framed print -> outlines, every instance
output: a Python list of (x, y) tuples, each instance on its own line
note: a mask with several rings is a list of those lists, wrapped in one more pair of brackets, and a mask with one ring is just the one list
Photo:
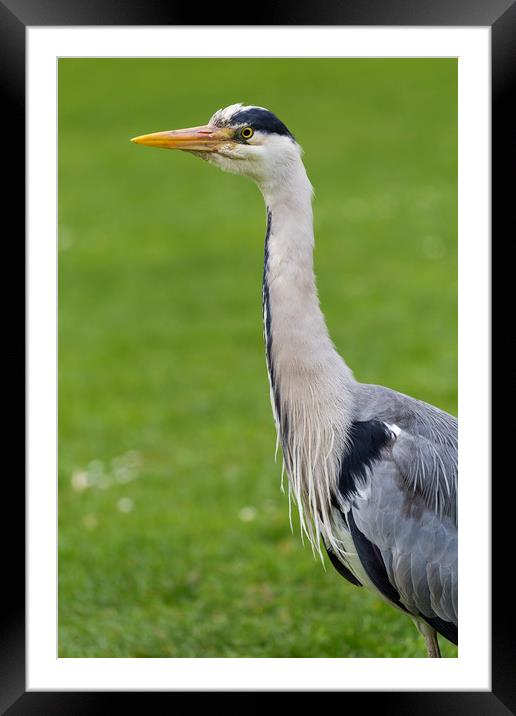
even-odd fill
[[(272, 9), (270, 17), (221, 25), (210, 9), (203, 25), (191, 24), (190, 10), (149, 4), (44, 4), (11, 1), (0, 3), (3, 82), (11, 126), (26, 123), (27, 175), (16, 151), (9, 165), (8, 207), (26, 201), (27, 258), (27, 481), (11, 480), (9, 503), (19, 525), (9, 551), (10, 588), (2, 639), (2, 708), (9, 713), (90, 712), (124, 696), (167, 702), (178, 691), (346, 691), (346, 698), (380, 699), (401, 713), (509, 713), (514, 710), (514, 635), (505, 615), (512, 613), (500, 576), (507, 573), (508, 520), (498, 516), (497, 482), (491, 486), (490, 293), (490, 231), (501, 232), (511, 187), (499, 177), (510, 156), (508, 99), (515, 70), (511, 50), (516, 29), (516, 5), (506, 0), (486, 8), (393, 3), (366, 12), (360, 4)], [(305, 320), (303, 343), (294, 329), (282, 349), (274, 325), (277, 295), (305, 265), (310, 276), (312, 240), (289, 253), (288, 226), (311, 220), (311, 186), (301, 168), (292, 184), (272, 153), (297, 147), (288, 164), (306, 168), (315, 193), (316, 266), (322, 307), (338, 349), (367, 388), (368, 406), (350, 423), (355, 447), (345, 460), (371, 468), (373, 444), (390, 451), (408, 423), (402, 406), (393, 422), (378, 382), (425, 401), (407, 404), (422, 426), (429, 402), (459, 417), (458, 465), (464, 477), (458, 497), (461, 632), (455, 648), (450, 610), (458, 611), (451, 578), (433, 575), (431, 617), (421, 617), (420, 582), (412, 575), (413, 594), (402, 586), (399, 562), (363, 536), (349, 513), (358, 563), (334, 562), (343, 540), (315, 496), (320, 488), (310, 477), (312, 454), (329, 455), (340, 435), (309, 426), (310, 414), (286, 413), (278, 393), (280, 362), (290, 349), (296, 367), (311, 335), (319, 393), (323, 393), (321, 346), (327, 338), (314, 284), (312, 303), (291, 284), (283, 326)], [(285, 495), (275, 489), (269, 391), (286, 470)], [(453, 482), (445, 468), (436, 481), (434, 513), (450, 520)], [(245, 174), (259, 183), (266, 205), (265, 268), (256, 186), (230, 174)], [(341, 581), (331, 562), (348, 581), (378, 590), (390, 605)], [(340, 462), (339, 495), (362, 495), (360, 483), (344, 484)], [(212, 142), (233, 142), (233, 150), (210, 156)], [(255, 308), (263, 310), (267, 373), (263, 374), (262, 324)], [(286, 441), (297, 420), (304, 426), (298, 443)], [(187, 150), (155, 153), (140, 144)], [(414, 617), (425, 639), (395, 609)], [(387, 507), (381, 503), (377, 524), (386, 525)], [(283, 380), (283, 391), (295, 396), (295, 383)], [(256, 147), (269, 153), (262, 167)], [(274, 171), (282, 177), (270, 191)]]

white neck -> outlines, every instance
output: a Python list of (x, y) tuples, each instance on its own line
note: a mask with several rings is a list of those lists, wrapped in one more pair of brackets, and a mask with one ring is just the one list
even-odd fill
[(318, 550), (320, 534), (338, 552), (338, 546), (332, 543), (331, 518), (331, 499), (336, 491), (340, 463), (345, 452), (353, 410), (353, 378), (351, 372), (333, 346), (320, 308), (313, 269), (313, 245), (312, 189), (301, 159), (299, 155), (289, 161), (287, 170), (275, 179), (259, 182), (268, 211), (268, 234), (266, 239), (264, 277), (264, 327), (272, 404), (290, 487), (300, 511), (302, 529)]

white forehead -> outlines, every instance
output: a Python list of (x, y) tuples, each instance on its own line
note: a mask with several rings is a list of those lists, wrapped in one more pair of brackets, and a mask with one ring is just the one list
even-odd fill
[(267, 110), (265, 108), (254, 105), (245, 105), (241, 103), (236, 103), (220, 109), (214, 113), (209, 122), (209, 124), (222, 124), (229, 123), (234, 114), (237, 112), (255, 109), (260, 109)]

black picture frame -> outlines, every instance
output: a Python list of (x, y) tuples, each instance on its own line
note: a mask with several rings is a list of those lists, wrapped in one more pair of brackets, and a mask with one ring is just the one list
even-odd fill
[[(202, 10), (203, 25), (287, 25), (482, 26), (491, 28), (492, 52), (492, 234), (503, 254), (503, 237), (513, 228), (514, 180), (508, 179), (516, 166), (516, 145), (514, 141), (514, 114), (510, 112), (510, 102), (516, 87), (516, 0), (394, 0), (332, 0), (316, 4), (291, 0), (274, 4), (261, 0), (249, 20), (233, 5), (235, 23), (215, 3)], [(4, 219), (19, 207), (18, 216), (24, 214), (25, 163), (21, 138), (25, 109), (25, 31), (28, 26), (105, 25), (198, 25), (199, 8), (195, 5), (153, 0), (0, 0), (0, 70), (5, 143), (5, 150), (12, 150), (12, 158), (3, 162), (4, 175), (9, 174), (3, 191)], [(10, 516), (3, 544), (4, 570), (2, 624), (0, 643), (0, 711), (15, 716), (19, 714), (89, 714), (120, 707), (120, 699), (130, 698), (132, 707), (154, 713), (164, 713), (174, 706), (177, 693), (135, 692), (25, 692), (25, 488), (21, 473), (10, 470), (10, 477), (4, 476), (4, 513)], [(347, 692), (345, 697), (348, 710), (351, 702), (361, 700), (361, 708), (381, 708), (383, 713), (410, 714), (516, 714), (516, 636), (514, 628), (514, 598), (509, 583), (512, 573), (514, 543), (509, 516), (513, 504), (512, 469), (498, 472), (507, 478), (493, 480), (492, 581), (492, 692)], [(492, 434), (493, 457), (510, 445), (508, 431), (512, 426), (511, 421)], [(506, 283), (505, 293), (492, 306), (507, 309), (510, 286)], [(15, 375), (19, 362), (12, 361), (8, 376)], [(492, 375), (509, 374), (500, 363)], [(22, 254), (24, 245), (21, 235), (15, 243)], [(12, 320), (13, 336), (22, 323)]]

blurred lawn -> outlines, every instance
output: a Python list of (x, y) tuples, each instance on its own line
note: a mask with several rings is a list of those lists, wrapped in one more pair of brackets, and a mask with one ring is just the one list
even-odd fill
[[(289, 529), (287, 499), (279, 490), (279, 467), (273, 461), (275, 439), (262, 344), (261, 283), (265, 218), (261, 195), (251, 182), (221, 172), (188, 155), (133, 146), (128, 138), (143, 133), (205, 123), (217, 108), (239, 101), (270, 107), (284, 121), (304, 147), (306, 165), (315, 189), (316, 265), (322, 303), (334, 341), (360, 381), (381, 383), (456, 412), (457, 317), (456, 212), (457, 182), (457, 66), (455, 60), (292, 60), (62, 59), (59, 66), (59, 656), (68, 657), (424, 657), (423, 643), (410, 621), (369, 594), (346, 583), (329, 564), (326, 572)], [(446, 656), (458, 653), (443, 641)]]

